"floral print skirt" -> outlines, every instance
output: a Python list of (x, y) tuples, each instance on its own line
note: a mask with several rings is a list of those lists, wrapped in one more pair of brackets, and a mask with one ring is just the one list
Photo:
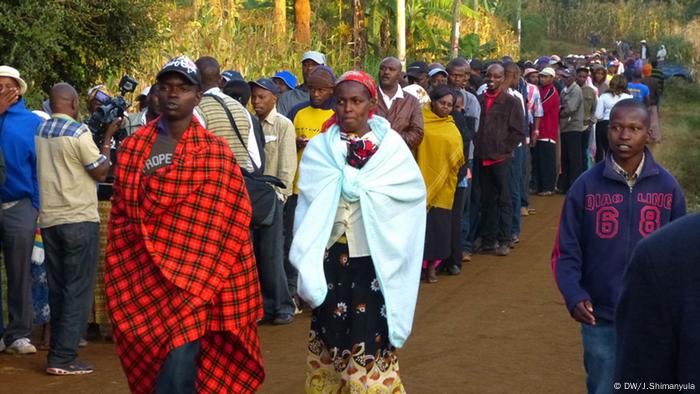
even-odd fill
[(326, 253), (324, 268), (328, 289), (328, 293), (323, 304), (313, 310), (307, 360), (306, 393), (405, 393), (399, 374), (399, 367), (395, 349), (389, 342), (385, 303), (375, 272), (371, 257), (349, 258), (347, 244), (335, 243)]

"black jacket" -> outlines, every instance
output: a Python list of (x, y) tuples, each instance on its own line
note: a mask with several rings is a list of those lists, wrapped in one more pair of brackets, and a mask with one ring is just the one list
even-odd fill
[[(692, 383), (696, 386), (695, 390), (685, 387), (687, 393), (700, 389), (700, 248), (700, 213), (672, 222), (638, 243), (624, 277), (622, 291), (617, 308), (616, 321), (617, 348), (615, 382), (655, 382), (667, 384), (683, 384)], [(660, 392), (660, 388), (648, 387)]]

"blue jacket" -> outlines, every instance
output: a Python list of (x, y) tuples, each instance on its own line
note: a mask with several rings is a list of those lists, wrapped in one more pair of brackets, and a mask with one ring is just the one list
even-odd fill
[(591, 300), (596, 318), (613, 323), (615, 309), (622, 285), (622, 276), (636, 244), (655, 230), (673, 220), (686, 214), (685, 198), (680, 186), (672, 175), (654, 161), (650, 151), (646, 149), (646, 156), (642, 171), (634, 187), (630, 189), (623, 176), (614, 171), (611, 156), (579, 177), (567, 194), (561, 216), (558, 234), (552, 255), (552, 267), (556, 281), (570, 312), (580, 301)]
[(31, 197), (34, 208), (39, 209), (39, 193), (37, 175), (37, 163), (34, 137), (37, 129), (41, 122), (41, 118), (27, 109), (23, 98), (16, 103), (8, 108), (6, 112), (0, 116), (0, 148), (4, 156), (6, 169), (6, 178), (5, 183), (0, 190), (0, 199), (4, 202), (9, 202)]

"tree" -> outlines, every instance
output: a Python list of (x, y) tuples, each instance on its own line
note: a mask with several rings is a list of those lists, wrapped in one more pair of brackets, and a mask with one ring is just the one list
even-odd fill
[(285, 36), (286, 30), (286, 0), (274, 0), (274, 10), (273, 14), (274, 18), (274, 27), (278, 38)]
[(354, 44), (353, 51), (353, 56), (356, 68), (362, 68), (364, 65), (364, 61), (367, 50), (367, 33), (365, 13), (365, 0), (353, 0), (353, 40)]
[(53, 84), (62, 81), (70, 83), (83, 92), (98, 79), (114, 76), (119, 72), (135, 65), (147, 42), (157, 38), (161, 15), (155, 11), (161, 6), (149, 0), (74, 0), (69, 2), (62, 0), (45, 0), (40, 2), (17, 0), (3, 0), (0, 22), (0, 63), (12, 65), (19, 70), (31, 86), (27, 98), (31, 107), (37, 107)]
[(296, 42), (307, 45), (311, 43), (311, 32), (310, 27), (311, 11), (310, 0), (295, 0), (294, 4), (295, 18), (295, 25), (294, 38)]

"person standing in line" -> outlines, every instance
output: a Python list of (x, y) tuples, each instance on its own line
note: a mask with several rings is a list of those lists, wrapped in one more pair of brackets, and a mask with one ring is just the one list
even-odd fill
[(104, 136), (105, 146), (97, 147), (87, 126), (78, 122), (79, 98), (74, 88), (66, 83), (59, 83), (50, 90), (51, 119), (43, 123), (36, 133), (37, 160), (41, 202), (39, 221), (44, 245), (51, 315), (50, 330), (50, 345), (47, 361), (46, 373), (57, 375), (70, 375), (93, 373), (93, 366), (78, 359), (77, 352), (92, 305), (98, 261), (99, 237), (99, 219), (96, 188), (98, 182), (104, 182), (111, 167), (109, 158), (111, 147), (109, 142), (121, 123), (121, 118), (107, 126)]
[(613, 393), (616, 342), (615, 335), (615, 312), (622, 284), (622, 278), (635, 245), (664, 225), (685, 215), (686, 209), (684, 195), (676, 179), (654, 160), (648, 148), (650, 120), (647, 108), (633, 99), (626, 99), (616, 104), (611, 112), (608, 132), (611, 154), (575, 182), (565, 199), (551, 262), (556, 283), (565, 301), (568, 313), (581, 327), (588, 392), (598, 394)]
[(470, 182), (473, 159), (473, 146), (472, 141), (478, 128), (481, 108), (478, 99), (468, 89), (472, 75), (470, 64), (463, 58), (454, 58), (447, 64), (448, 78), (448, 85), (458, 93), (453, 110), (451, 115), (462, 137), (463, 148), (465, 163), (458, 171), (458, 181), (452, 209), (452, 216), (451, 255), (444, 266), (451, 275), (458, 275), (461, 271), (462, 262), (471, 261), (471, 247), (466, 245), (470, 231), (471, 181)]
[[(32, 282), (31, 271), (31, 256), (33, 248), (39, 205), (39, 193), (34, 135), (41, 122), (41, 118), (26, 108), (24, 97), (27, 91), (27, 84), (20, 76), (19, 71), (3, 64), (0, 68), (0, 145), (5, 161), (6, 176), (4, 185), (0, 190), (1, 209), (3, 218), (0, 233), (0, 241), (7, 278), (7, 301), (9, 321), (0, 340), (0, 352), (5, 351), (11, 354), (29, 354), (36, 353), (36, 349), (29, 339), (31, 335), (33, 312), (31, 289)], [(3, 330), (2, 317), (0, 313), (0, 330)]]
[(387, 57), (380, 63), (378, 76), (379, 84), (379, 100), (377, 104), (377, 115), (382, 116), (390, 122), (392, 129), (400, 134), (404, 139), (411, 150), (415, 151), (423, 138), (424, 130), (422, 113), (420, 104), (416, 98), (411, 95), (406, 95), (399, 83), (401, 76), (401, 62), (396, 57)]
[(524, 177), (521, 188), (521, 216), (528, 216), (536, 213), (535, 209), (529, 206), (530, 185), (535, 178), (534, 169), (534, 156), (532, 147), (537, 135), (540, 135), (540, 125), (544, 112), (541, 98), (539, 90), (539, 75), (536, 69), (532, 68), (528, 68), (524, 70), (523, 77), (526, 83), (527, 97), (528, 138), (526, 141), (527, 148), (526, 153), (526, 159), (524, 165), (525, 170)]
[(610, 82), (608, 91), (600, 95), (597, 101), (595, 114), (596, 122), (596, 154), (595, 159), (596, 163), (603, 161), (609, 149), (608, 134), (608, 129), (610, 112), (616, 103), (624, 99), (632, 98), (627, 89), (627, 82), (624, 76), (620, 75), (616, 75)]
[[(460, 246), (459, 231), (453, 231), (453, 210), (456, 204), (458, 209), (464, 207), (454, 202), (458, 181), (458, 172), (465, 163), (462, 137), (451, 115), (458, 93), (448, 86), (442, 84), (431, 92), (431, 108), (423, 110), (423, 117), (427, 126), (424, 141), (419, 145), (416, 157), (427, 189), (427, 211), (425, 243), (423, 262), (423, 267), (426, 271), (427, 283), (437, 283), (437, 270), (443, 261), (453, 256), (453, 236), (458, 237), (454, 241)], [(456, 217), (461, 218), (461, 209)], [(448, 264), (455, 265), (450, 260)], [(461, 252), (459, 258), (461, 263)]]
[(644, 77), (639, 81), (649, 89), (649, 108), (651, 119), (652, 134), (651, 137), (651, 143), (654, 144), (660, 143), (662, 134), (660, 126), (659, 109), (658, 104), (659, 106), (660, 97), (663, 91), (663, 84), (658, 81), (660, 80), (652, 76), (653, 68), (652, 64), (644, 64), (642, 72)]
[(555, 76), (555, 72), (551, 67), (547, 67), (539, 72), (540, 82), (540, 88), (539, 88), (543, 109), (543, 116), (540, 122), (539, 133), (533, 132), (533, 168), (535, 189), (539, 196), (550, 196), (554, 193), (556, 178), (556, 146), (559, 139), (560, 103), (560, 97), (553, 82)]
[(579, 67), (576, 71), (576, 83), (581, 89), (583, 97), (583, 106), (584, 110), (583, 125), (584, 128), (582, 133), (581, 142), (582, 172), (590, 168), (594, 164), (590, 152), (595, 149), (595, 138), (591, 141), (592, 132), (595, 127), (595, 113), (597, 101), (597, 94), (594, 88), (588, 84), (588, 79), (590, 74), (587, 67)]
[(425, 233), (426, 191), (420, 171), (411, 152), (399, 134), (392, 130), (388, 121), (372, 113), (377, 101), (376, 82), (365, 72), (351, 70), (339, 78), (334, 91), (337, 113), (324, 125), (324, 132), (309, 141), (300, 163), (298, 184), (300, 192), (295, 221), (295, 232), (290, 258), (299, 271), (299, 295), (313, 307), (308, 350), (305, 389), (307, 393), (388, 391), (394, 393), (405, 393), (399, 370), (396, 349), (404, 345), (411, 331), (418, 291)]
[(180, 55), (167, 63), (156, 76), (161, 116), (125, 140), (120, 147), (115, 175), (106, 258), (106, 292), (117, 352), (131, 391), (137, 393), (254, 392), (265, 379), (256, 324), (263, 314), (253, 247), (249, 236), (252, 210), (240, 168), (226, 142), (202, 127), (194, 115), (194, 110), (202, 96), (200, 72), (193, 61)]
[(627, 85), (627, 89), (634, 99), (644, 104), (648, 107), (650, 106), (650, 91), (648, 87), (641, 82), (642, 76), (642, 67), (638, 68), (640, 69), (634, 68), (631, 71), (631, 81)]
[(581, 155), (582, 137), (584, 117), (584, 105), (583, 94), (581, 89), (576, 82), (576, 75), (574, 71), (570, 69), (561, 69), (560, 74), (565, 85), (561, 97), (560, 125), (561, 141), (561, 175), (559, 179), (559, 188), (561, 192), (566, 193), (574, 182), (582, 172), (582, 160)]
[(276, 111), (275, 106), (280, 93), (278, 87), (271, 79), (263, 78), (250, 83), (252, 93), (251, 102), (262, 128), (265, 138), (265, 156), (266, 162), (264, 174), (278, 178), (285, 184), (286, 188), (275, 187), (277, 198), (273, 221), (271, 225), (254, 229), (254, 238), (253, 243), (255, 250), (265, 313), (261, 323), (270, 323), (278, 325), (288, 324), (293, 321), (295, 306), (289, 293), (288, 280), (284, 264), (284, 236), (283, 209), (284, 203), (292, 191), (292, 185), (297, 165), (294, 127), (291, 121)]
[(512, 207), (510, 187), (510, 175), (513, 152), (522, 138), (524, 126), (522, 104), (515, 98), (506, 93), (507, 87), (503, 86), (504, 70), (500, 64), (492, 64), (486, 70), (486, 81), (487, 89), (479, 99), (481, 107), (481, 117), (475, 141), (475, 156), (478, 162), (478, 173), (481, 192), (482, 254), (494, 253), (499, 256), (507, 256), (510, 252), (512, 217)]
[(597, 93), (598, 97), (604, 93), (608, 91), (609, 87), (607, 78), (607, 74), (604, 66), (600, 64), (593, 64), (591, 67), (591, 75), (593, 86), (597, 89)]
[(291, 72), (287, 70), (283, 70), (274, 74), (271, 78), (273, 82), (277, 85), (280, 91), (280, 94), (283, 94), (296, 88), (297, 86), (297, 79), (295, 75)]
[(277, 104), (277, 112), (293, 120), (293, 116), (290, 116), (290, 112), (298, 105), (310, 101), (310, 88), (308, 84), (308, 78), (310, 75), (317, 67), (326, 65), (326, 58), (324, 54), (316, 51), (308, 51), (303, 54), (301, 63), (302, 67), (303, 84), (297, 86), (293, 89), (281, 95)]

